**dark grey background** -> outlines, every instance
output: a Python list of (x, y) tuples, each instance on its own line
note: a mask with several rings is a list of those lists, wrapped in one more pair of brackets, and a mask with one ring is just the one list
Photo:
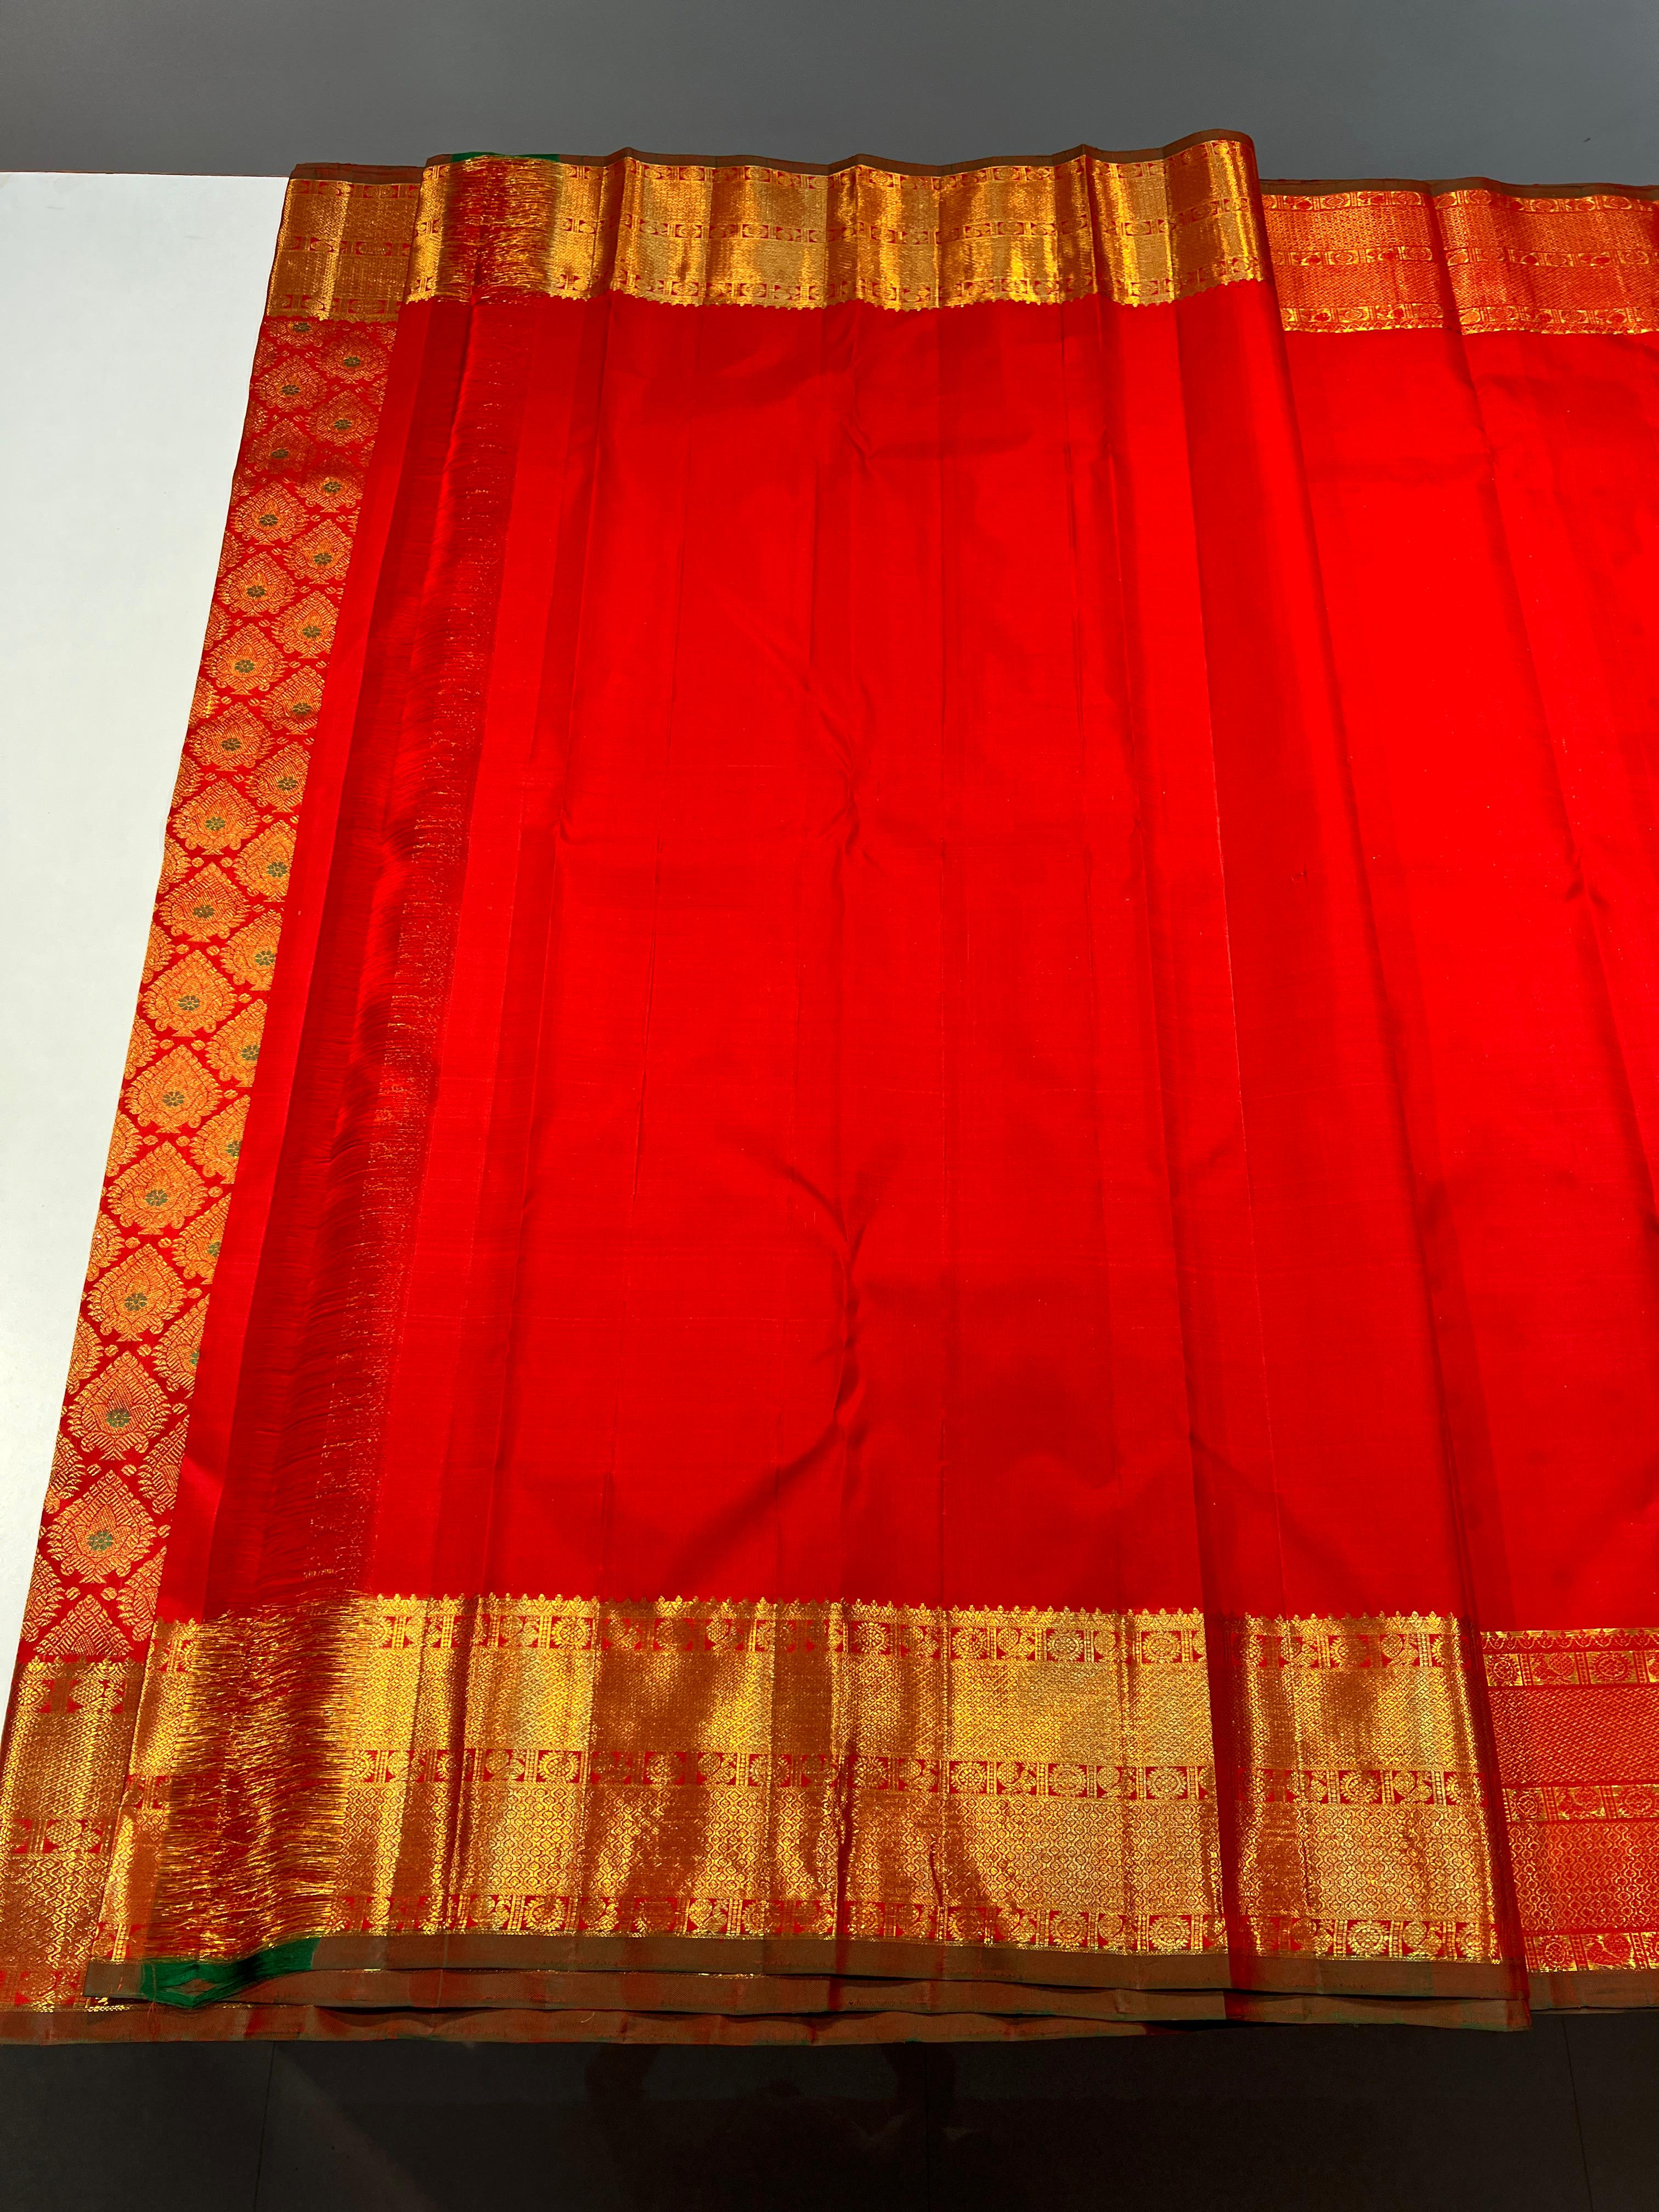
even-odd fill
[(306, 159), (406, 164), (453, 150), (601, 154), (625, 143), (659, 152), (830, 161), (857, 152), (929, 163), (1056, 151), (1079, 143), (1132, 149), (1215, 126), (1252, 133), (1264, 175), (1296, 177), (1488, 174), (1516, 182), (1659, 179), (1659, 8), (1655, 0), (4, 0), (0, 8), (0, 164), (6, 167), (278, 174)]

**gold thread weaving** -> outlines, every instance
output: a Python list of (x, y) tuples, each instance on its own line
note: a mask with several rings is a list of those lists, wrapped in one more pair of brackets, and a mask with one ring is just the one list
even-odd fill
[(1284, 328), (1292, 334), (1455, 328), (1469, 336), (1503, 333), (1632, 335), (1659, 331), (1659, 206), (1644, 192), (1522, 193), (1473, 184), (1442, 189), (1353, 186), (1315, 192), (1270, 189), (1262, 194), (1263, 217)]
[[(1113, 1954), (1200, 1954), (1221, 1942), (1206, 1669), (1196, 1616), (940, 1613), (892, 1607), (363, 1600), (327, 1618), (160, 1628), (152, 1652), (106, 1931), (113, 1954), (236, 1957), (301, 1933), (488, 1931), (507, 1934), (843, 1936), (935, 1944), (1043, 1945)], [(333, 1740), (295, 1751), (295, 1721), (321, 1669)]]
[[(106, 1956), (239, 1957), (301, 1935), (798, 1938), (1195, 1960), (1224, 1945), (1207, 1668), (1200, 1616), (939, 1612), (891, 1607), (367, 1600), (324, 1616), (193, 1625), (157, 1632), (106, 1917)], [(1284, 1960), (1471, 1966), (1499, 1959), (1493, 1875), (1462, 1642), (1453, 1622), (1407, 1620), (1235, 1624), (1229, 1656), (1244, 1733), (1239, 1902), (1257, 1951)]]
[[(268, 1884), (255, 1931), (221, 1917), (201, 1955), (223, 1955), (295, 1932), (727, 1936), (834, 1933), (835, 1870), (846, 1850), (842, 1926), (867, 1942), (1066, 1948), (1075, 1963), (1141, 1954), (1156, 1978), (1197, 1968), (1224, 1941), (1210, 1772), (1209, 1708), (1198, 1616), (975, 1615), (939, 1616), (849, 1607), (827, 1638), (801, 1608), (362, 1601), (307, 1640), (289, 1622), (163, 1628), (154, 1650), (118, 1832), (87, 1809), (115, 1803), (139, 1677), (136, 1663), (29, 1661), (20, 1673), (3, 1800), (10, 2004), (51, 2008), (76, 2001), (63, 1957), (88, 1882), (106, 1888), (104, 1956), (187, 1949), (167, 1832), (179, 1777), (210, 1758), (216, 1726), (200, 1694), (210, 1674), (225, 1688), (250, 1658), (267, 1684), (264, 1750), (281, 1761), (295, 1671), (331, 1664), (332, 1742), (278, 1811), (279, 1769), (266, 1759), (258, 1828), (295, 1863), (323, 1844), (328, 1909), (293, 1914)], [(1243, 1711), (1237, 1901), (1261, 1966), (1443, 1966), (1496, 1958), (1495, 1912), (1465, 1667), (1454, 1624), (1413, 1621), (1235, 1623), (1224, 1674)], [(1495, 1632), (1483, 1638), (1528, 1967), (1588, 1984), (1659, 1969), (1650, 1906), (1659, 1792), (1651, 1755), (1659, 1632)], [(259, 1767), (243, 1682), (239, 1770)], [(174, 1885), (172, 1925), (153, 1911), (159, 1874)], [(1130, 1656), (1138, 1628), (1179, 1639)], [(319, 1818), (317, 1773), (342, 1784)]]
[(68, 1661), (36, 1658), (21, 1665), (14, 1687), (6, 1760), (0, 1772), (0, 1850), (4, 1853), (4, 1950), (0, 1958), (0, 2004), (46, 2009), (75, 2003), (79, 1996), (88, 1940), (110, 1861), (135, 1712), (145, 1670), (140, 1660)]
[(1653, 1924), (1659, 1893), (1659, 1630), (1494, 1631), (1484, 1639), (1492, 1710), (1502, 1773), (1510, 1855), (1529, 1968), (1537, 1974), (1659, 1971), (1659, 1927)]
[(394, 321), (403, 302), (525, 293), (582, 300), (608, 290), (669, 303), (813, 307), (854, 299), (897, 310), (1009, 301), (1036, 305), (1096, 295), (1125, 305), (1164, 304), (1224, 283), (1273, 278), (1285, 329), (1293, 333), (1460, 328), (1466, 332), (1641, 334), (1659, 330), (1659, 207), (1643, 191), (1514, 191), (1484, 184), (1256, 190), (1247, 141), (1210, 137), (1147, 157), (1112, 157), (1087, 149), (1050, 161), (996, 163), (933, 173), (854, 161), (821, 171), (759, 163), (661, 162), (626, 152), (603, 162), (475, 156), (410, 170), (295, 175), (285, 204), (267, 312), (314, 319)]
[(1046, 304), (1097, 294), (1127, 306), (1168, 302), (1220, 284), (1265, 279), (1267, 270), (1248, 142), (1218, 137), (1180, 147), (1160, 157), (1119, 159), (1085, 150), (1051, 161), (998, 164), (931, 174), (854, 161), (825, 172), (759, 165), (666, 163), (625, 152), (604, 163), (476, 157), (427, 167), (407, 295), (411, 301), (507, 293), (586, 299), (608, 290), (675, 304), (819, 307), (854, 300), (890, 309), (939, 308), (1000, 301)]
[(356, 173), (337, 172), (319, 177), (296, 173), (288, 187), (267, 299), (266, 315), (362, 322), (395, 322), (405, 296), (412, 232), (420, 198), (419, 171)]
[(1503, 1957), (1488, 1798), (1475, 1729), (1471, 1674), (1481, 1662), (1454, 1619), (1416, 1615), (1387, 1619), (1247, 1620), (1234, 1626), (1225, 1678), (1233, 1691), (1241, 1774), (1237, 1838), (1237, 1901), (1261, 1953), (1275, 1958), (1493, 1964)]

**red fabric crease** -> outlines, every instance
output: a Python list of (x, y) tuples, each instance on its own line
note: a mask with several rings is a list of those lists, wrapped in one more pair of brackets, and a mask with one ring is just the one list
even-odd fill
[(327, 699), (262, 1074), (203, 1361), (162, 1612), (183, 1618), (352, 1591), (799, 1597), (1270, 1614), (1450, 1612), (1486, 1626), (1654, 1621), (1659, 1321), (1651, 1162), (1659, 1114), (1653, 678), (1655, 507), (1627, 479), (1653, 441), (1652, 344), (1624, 337), (1282, 337), (1271, 289), (1240, 283), (1170, 306), (787, 311), (521, 299), (406, 308), (365, 526)]

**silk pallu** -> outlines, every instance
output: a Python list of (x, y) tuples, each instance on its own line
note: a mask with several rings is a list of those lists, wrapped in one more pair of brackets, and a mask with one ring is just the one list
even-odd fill
[(1212, 2018), (1524, 2024), (1533, 2009), (1659, 1997), (1659, 217), (1638, 190), (1257, 185), (1248, 141), (1205, 137), (1159, 152), (937, 171), (459, 158), (416, 171), (302, 170), (291, 185), (9, 1714), (0, 1939), (10, 2036), (374, 2034), (732, 2039), (1112, 2033)]

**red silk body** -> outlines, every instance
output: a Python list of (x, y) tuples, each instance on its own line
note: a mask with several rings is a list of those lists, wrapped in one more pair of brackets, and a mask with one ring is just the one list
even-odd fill
[(1653, 684), (1625, 641), (1651, 634), (1659, 532), (1627, 478), (1653, 452), (1651, 341), (1283, 336), (1269, 288), (1241, 283), (1174, 305), (783, 311), (528, 299), (406, 307), (307, 798), (268, 1037), (204, 1350), (162, 1613), (191, 1618), (349, 1593), (568, 1592), (1300, 1613), (1451, 1613), (1484, 1626), (1653, 1621), (1659, 1352), (1652, 1147), (1659, 1115)]

